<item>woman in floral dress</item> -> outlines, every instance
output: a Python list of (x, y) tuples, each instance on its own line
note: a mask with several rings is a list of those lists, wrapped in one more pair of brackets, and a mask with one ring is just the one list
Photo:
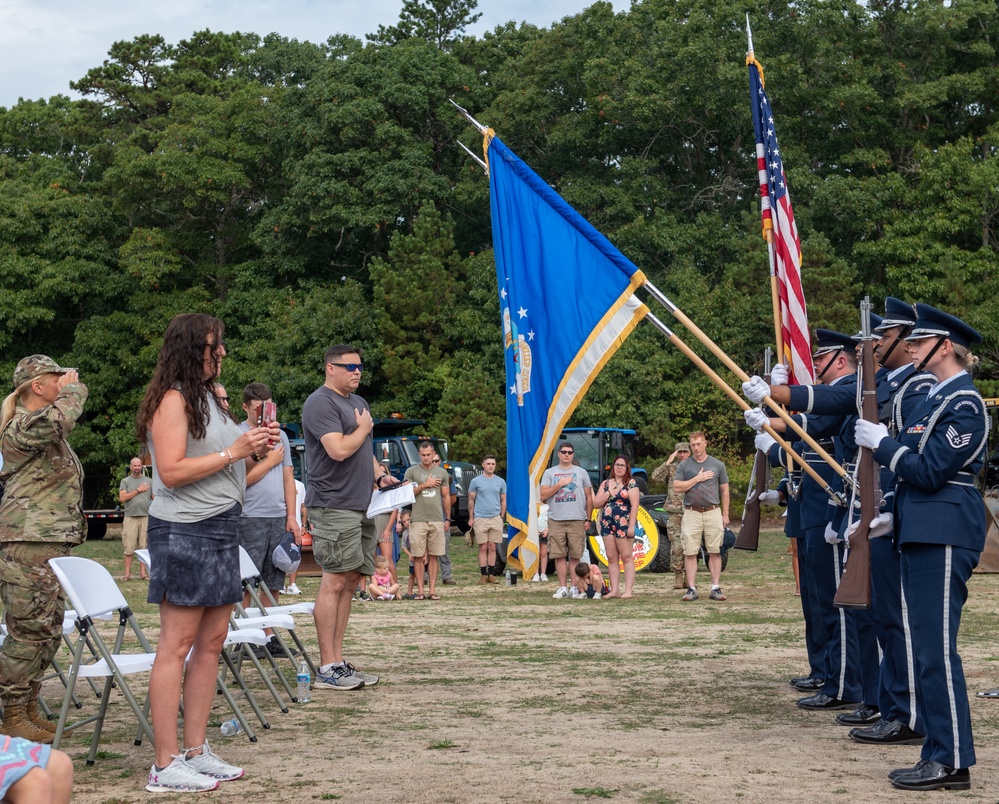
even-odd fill
[[(633, 553), (636, 523), (640, 494), (638, 487), (631, 474), (631, 464), (627, 457), (620, 455), (613, 462), (611, 476), (600, 485), (594, 497), (594, 507), (602, 507), (601, 520), (601, 532), (608, 561), (608, 571), (611, 590), (604, 598), (632, 598), (635, 573)], [(620, 568), (623, 563), (625, 583), (624, 593), (620, 595)]]

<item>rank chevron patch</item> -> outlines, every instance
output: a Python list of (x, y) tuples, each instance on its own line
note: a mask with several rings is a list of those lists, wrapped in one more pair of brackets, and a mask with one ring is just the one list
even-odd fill
[(952, 425), (946, 429), (945, 436), (949, 444), (955, 449), (959, 449), (967, 446), (970, 442), (972, 437), (972, 433), (963, 434), (959, 434)]

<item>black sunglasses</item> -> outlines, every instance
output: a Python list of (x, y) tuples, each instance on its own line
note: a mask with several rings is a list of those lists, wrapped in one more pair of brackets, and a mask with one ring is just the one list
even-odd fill
[(332, 363), (331, 361), (330, 365), (340, 367), (344, 369), (348, 372), (352, 373), (356, 371), (363, 371), (364, 367), (363, 363)]
[(573, 454), (573, 450), (559, 450), (559, 453), (562, 454)]

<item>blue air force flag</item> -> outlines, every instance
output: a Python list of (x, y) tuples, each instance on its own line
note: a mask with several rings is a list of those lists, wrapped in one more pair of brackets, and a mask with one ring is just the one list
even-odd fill
[(597, 374), (648, 311), (632, 294), (645, 280), (643, 273), (519, 159), (490, 130), (486, 136), (493, 237), (505, 350), (507, 430), (507, 502), (509, 529), (510, 562), (529, 578), (537, 571), (539, 484), (556, 439)]

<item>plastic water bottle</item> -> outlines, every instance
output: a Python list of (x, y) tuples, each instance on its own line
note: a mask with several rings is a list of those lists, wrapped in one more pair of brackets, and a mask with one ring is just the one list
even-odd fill
[(508, 568), (505, 572), (505, 585), (510, 586), (511, 584), (511, 572)]
[(309, 667), (306, 661), (303, 659), (300, 664), (297, 673), (297, 699), (298, 703), (305, 703), (310, 701), (310, 694), (311, 676)]
[(241, 725), (236, 717), (226, 721), (221, 726), (221, 734), (226, 737), (234, 736), (242, 731)]

